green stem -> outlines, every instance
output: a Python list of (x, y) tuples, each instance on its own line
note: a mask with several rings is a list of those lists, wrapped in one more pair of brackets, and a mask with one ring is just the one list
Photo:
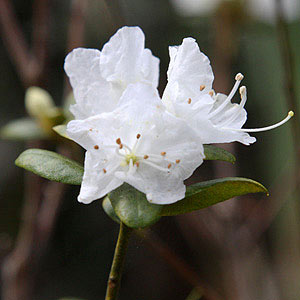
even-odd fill
[(120, 285), (121, 278), (123, 266), (126, 254), (128, 244), (130, 236), (132, 229), (128, 227), (123, 223), (121, 221), (120, 225), (120, 229), (118, 238), (115, 250), (114, 256), (110, 273), (108, 281), (106, 295), (105, 300), (116, 300), (117, 298), (118, 292)]

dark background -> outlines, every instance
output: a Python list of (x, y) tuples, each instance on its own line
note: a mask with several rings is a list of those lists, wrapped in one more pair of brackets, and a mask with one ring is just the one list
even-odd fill
[[(298, 180), (294, 173), (299, 167), (296, 153), (299, 145), (299, 134), (293, 139), (293, 122), (298, 122), (296, 117), (287, 124), (273, 131), (254, 134), (258, 141), (249, 147), (238, 144), (223, 146), (236, 154), (237, 164), (205, 162), (191, 180), (198, 181), (233, 175), (255, 179), (270, 189), (270, 196), (252, 195), (241, 197), (199, 212), (160, 220), (151, 230), (156, 235), (144, 239), (134, 235), (130, 243), (121, 289), (120, 299), (186, 299), (193, 288), (193, 281), (187, 278), (191, 271), (195, 282), (199, 279), (225, 299), (300, 299), (300, 214), (299, 197), (295, 188)], [(300, 5), (297, 0), (287, 1), (291, 6), (283, 12), (291, 45), (289, 50), (293, 57), (294, 74), (291, 81), (296, 86), (296, 96), (291, 104), (285, 90), (287, 75), (285, 65), (286, 54), (281, 54), (283, 39), (275, 14), (273, 1), (261, 1), (260, 8), (255, 1), (201, 1), (203, 8), (188, 8), (193, 1), (163, 1), (153, 0), (103, 1), (89, 0), (83, 12), (85, 22), (84, 39), (78, 38), (77, 45), (101, 49), (103, 45), (118, 28), (124, 25), (139, 25), (145, 33), (147, 46), (160, 60), (160, 92), (164, 88), (166, 81), (166, 71), (169, 63), (168, 46), (180, 44), (183, 38), (189, 36), (196, 38), (201, 50), (210, 58), (215, 75), (214, 90), (228, 94), (234, 82), (235, 73), (242, 72), (245, 76), (243, 83), (248, 88), (248, 119), (245, 128), (260, 127), (275, 123), (284, 117), (300, 98)], [(40, 300), (52, 300), (70, 296), (89, 300), (104, 299), (106, 283), (119, 227), (102, 211), (101, 200), (88, 205), (79, 204), (76, 199), (80, 188), (68, 186), (57, 211), (49, 240), (40, 251), (38, 240), (24, 241), (32, 244), (31, 251), (41, 254), (30, 256), (16, 281), (18, 288), (29, 285), (29, 299)], [(47, 187), (47, 180), (38, 180), (15, 166), (14, 161), (23, 150), (36, 144), (0, 140), (0, 263), (4, 262), (18, 243), (24, 218), (25, 195), (34, 192), (38, 185), (43, 193)], [(66, 91), (63, 67), (64, 58), (68, 51), (71, 6), (83, 1), (49, 1), (49, 18), (44, 20), (48, 25), (46, 64), (41, 77), (34, 83), (46, 89), (53, 97), (57, 105), (61, 105)], [(7, 44), (7, 38), (3, 32), (0, 41), (0, 99), (1, 103), (0, 126), (5, 125), (10, 120), (25, 116), (24, 95), (28, 84), (24, 82)], [(9, 1), (12, 6), (27, 43), (32, 44), (33, 18), (37, 1)], [(156, 252), (166, 246), (176, 257), (167, 254), (170, 262)], [(176, 271), (171, 265), (179, 258), (186, 262), (188, 271), (183, 265)], [(8, 286), (2, 285), (3, 300), (27, 299), (23, 297), (7, 298), (5, 291)], [(53, 150), (53, 144), (44, 143), (36, 145)], [(206, 293), (204, 299), (214, 299)], [(199, 299), (191, 294), (189, 299)]]

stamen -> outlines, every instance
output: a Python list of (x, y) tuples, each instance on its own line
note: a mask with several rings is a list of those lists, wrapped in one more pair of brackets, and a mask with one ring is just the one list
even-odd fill
[(150, 157), (148, 155), (143, 155), (145, 156), (142, 158), (147, 159)]
[(164, 168), (159, 166), (160, 165), (156, 165), (156, 164), (151, 162), (147, 160), (144, 160), (140, 162), (143, 163), (147, 165), (152, 166), (152, 167), (157, 169), (161, 171), (170, 172), (169, 169)]
[(119, 146), (121, 143), (121, 139), (119, 137), (116, 141), (116, 142)]
[(294, 112), (292, 111), (290, 111), (287, 116), (286, 118), (285, 118), (281, 121), (273, 125), (261, 128), (247, 129), (241, 129), (225, 128), (223, 127), (222, 129), (235, 131), (242, 132), (258, 132), (267, 131), (278, 127), (284, 124), (285, 123), (294, 116)]
[(168, 164), (168, 169), (170, 169), (172, 165), (170, 164), (172, 163)]
[(164, 156), (166, 155), (166, 152), (162, 151), (164, 152), (161, 152), (161, 155)]
[(177, 164), (180, 163), (180, 159), (177, 159), (176, 162)]
[(223, 103), (214, 111), (210, 114), (210, 117), (212, 117), (219, 113), (221, 111), (225, 108), (225, 107), (231, 100), (238, 89), (239, 86), (242, 79), (243, 79), (243, 75), (239, 73), (239, 74), (235, 75), (237, 76), (235, 77), (236, 81), (231, 91)]
[(142, 136), (140, 134), (137, 134), (136, 138), (138, 139)]
[(190, 97), (188, 100), (188, 104), (191, 104), (192, 101)]
[(203, 91), (205, 89), (205, 85), (200, 85), (200, 91)]
[(94, 147), (95, 150), (98, 150), (99, 148), (98, 144), (97, 146), (96, 144)]
[(104, 174), (108, 173), (107, 172), (105, 168), (103, 168), (103, 169)]

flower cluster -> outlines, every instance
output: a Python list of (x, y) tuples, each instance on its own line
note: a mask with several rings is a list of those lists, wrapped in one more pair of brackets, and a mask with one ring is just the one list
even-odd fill
[[(144, 34), (139, 27), (123, 27), (105, 44), (102, 50), (78, 48), (69, 53), (65, 61), (65, 70), (70, 79), (76, 102), (70, 109), (76, 118), (67, 125), (67, 135), (86, 149), (84, 176), (78, 201), (88, 203), (104, 196), (126, 182), (145, 194), (149, 202), (160, 204), (173, 203), (185, 197), (184, 180), (191, 176), (194, 171), (204, 160), (203, 144), (232, 142), (237, 141), (247, 145), (256, 141), (246, 132), (267, 130), (279, 126), (292, 116), (292, 112), (280, 123), (265, 128), (248, 130), (241, 129), (248, 117), (244, 108), (246, 101), (246, 87), (239, 87), (243, 74), (236, 74), (234, 87), (228, 95), (216, 94), (212, 88), (214, 78), (209, 60), (201, 51), (193, 38), (185, 38), (180, 46), (169, 47), (170, 63), (168, 70), (168, 83), (161, 99), (157, 90), (159, 74), (159, 59), (152, 55), (151, 51), (145, 48)], [(241, 99), (239, 104), (230, 102), (239, 88)]]

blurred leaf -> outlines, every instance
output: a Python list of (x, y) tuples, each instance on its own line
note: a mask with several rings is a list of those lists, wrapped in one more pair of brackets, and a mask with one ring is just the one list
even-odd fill
[(66, 130), (67, 126), (65, 125), (59, 125), (55, 126), (52, 128), (56, 133), (65, 138), (74, 141), (67, 135)]
[(213, 145), (204, 145), (204, 148), (205, 160), (215, 160), (226, 161), (232, 163), (232, 164), (235, 163), (236, 159), (234, 155), (227, 151), (221, 148), (217, 147)]
[(61, 298), (57, 300), (83, 300), (85, 299), (71, 297), (67, 297), (65, 298)]
[(46, 139), (47, 137), (46, 133), (43, 131), (41, 127), (39, 127), (36, 121), (30, 118), (23, 118), (21, 119), (13, 120), (1, 128), (0, 133), (0, 137), (3, 139), (15, 140), (24, 141), (42, 139)]
[(77, 185), (81, 185), (83, 174), (83, 167), (76, 162), (68, 158), (54, 152), (40, 149), (29, 149), (25, 151), (16, 159), (15, 164), (42, 177), (50, 180), (64, 183), (69, 184)]
[(106, 196), (103, 201), (102, 204), (102, 206), (107, 215), (114, 221), (118, 223), (120, 223), (120, 219), (119, 218), (116, 214), (113, 208), (109, 198), (110, 197)]
[(268, 194), (267, 190), (264, 186), (257, 182), (250, 179), (234, 177), (228, 177), (219, 179), (202, 182), (187, 187), (186, 197), (182, 200), (170, 205), (164, 205), (160, 215), (165, 216), (169, 216), (181, 214), (205, 208), (210, 206), (237, 196), (246, 195), (244, 194), (262, 192)]
[(126, 224), (128, 227), (135, 228), (142, 228), (151, 225), (159, 220), (161, 216), (161, 210), (164, 206), (152, 204), (147, 201), (145, 194), (140, 192), (131, 186), (125, 183), (121, 186), (110, 193), (109, 194), (109, 198), (111, 202), (113, 208), (115, 212), (122, 222)]
[(73, 92), (70, 92), (64, 100), (63, 103), (63, 108), (64, 114), (67, 120), (71, 120), (75, 118), (74, 117), (72, 113), (70, 111), (70, 106), (74, 104), (75, 104), (75, 100)]

